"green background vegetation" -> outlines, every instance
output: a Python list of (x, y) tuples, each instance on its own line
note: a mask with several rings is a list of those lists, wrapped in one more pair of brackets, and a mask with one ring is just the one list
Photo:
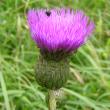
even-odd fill
[(28, 9), (33, 8), (41, 8), (47, 7), (45, 8), (60, 7), (69, 7), (77, 9), (81, 9), (85, 11), (86, 14), (90, 16), (90, 18), (94, 20), (96, 27), (95, 31), (91, 38), (87, 43), (87, 44), (80, 48), (77, 53), (73, 55), (70, 62), (71, 66), (72, 77), (68, 82), (63, 89), (65, 92), (65, 96), (60, 99), (58, 103), (58, 110), (110, 110), (110, 0), (46, 0), (0, 0), (0, 110), (48, 110), (47, 105), (45, 99), (47, 94), (47, 90), (39, 86), (36, 82), (34, 75), (34, 67), (37, 60), (37, 56), (39, 55), (38, 49), (36, 48), (36, 44), (32, 41), (27, 24), (26, 19), (26, 14)]

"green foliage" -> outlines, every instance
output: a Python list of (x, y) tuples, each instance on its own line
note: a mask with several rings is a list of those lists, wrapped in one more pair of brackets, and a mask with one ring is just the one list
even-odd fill
[(88, 42), (88, 43), (79, 49), (77, 53), (72, 56), (71, 61), (71, 68), (72, 76), (71, 78), (63, 89), (65, 91), (65, 95), (58, 104), (58, 109), (61, 110), (110, 110), (110, 51), (110, 12), (109, 14), (110, 8), (110, 0), (46, 0), (1, 0), (0, 3), (0, 110), (48, 110), (47, 105), (45, 101), (45, 96), (47, 92), (44, 88), (40, 87), (36, 82), (34, 72), (34, 68), (38, 54), (39, 54), (35, 44), (31, 39), (29, 31), (26, 20), (26, 14), (28, 9), (33, 8), (39, 8), (43, 7), (47, 8), (56, 7), (63, 7), (61, 6), (69, 7), (77, 9), (77, 8), (82, 9), (95, 21), (96, 26), (95, 33)]

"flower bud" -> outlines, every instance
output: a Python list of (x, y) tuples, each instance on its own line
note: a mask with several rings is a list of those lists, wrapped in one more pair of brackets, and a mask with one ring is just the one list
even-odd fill
[(66, 58), (59, 61), (49, 60), (44, 59), (42, 56), (40, 56), (37, 61), (36, 68), (36, 72), (35, 70), (37, 82), (42, 86), (46, 87), (46, 88), (55, 90), (61, 88), (66, 82), (69, 76), (69, 60)]

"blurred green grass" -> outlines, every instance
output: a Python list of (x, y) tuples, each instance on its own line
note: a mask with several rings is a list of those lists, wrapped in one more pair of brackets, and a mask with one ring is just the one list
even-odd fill
[(96, 28), (94, 34), (88, 42), (87, 44), (80, 48), (76, 54), (72, 56), (71, 61), (71, 71), (73, 75), (63, 89), (65, 92), (65, 96), (58, 104), (58, 109), (61, 110), (110, 110), (110, 12), (109, 14), (110, 6), (110, 1), (108, 0), (77, 0), (25, 0), (1, 0), (0, 3), (0, 110), (48, 110), (45, 100), (47, 92), (44, 88), (40, 87), (36, 82), (34, 76), (34, 71), (33, 69), (39, 54), (35, 44), (31, 39), (28, 27), (26, 21), (26, 14), (28, 9), (33, 8), (42, 8), (63, 7), (67, 7), (84, 10), (94, 21), (96, 25)]

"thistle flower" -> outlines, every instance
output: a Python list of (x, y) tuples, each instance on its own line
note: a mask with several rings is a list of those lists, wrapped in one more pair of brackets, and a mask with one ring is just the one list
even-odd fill
[(83, 11), (78, 10), (76, 11), (68, 9), (52, 9), (49, 11), (48, 11), (44, 9), (39, 9), (41, 10), (30, 10), (28, 13), (28, 23), (30, 30), (32, 38), (40, 49), (41, 55), (37, 64), (36, 71), (36, 78), (39, 83), (41, 85), (51, 89), (57, 89), (61, 87), (66, 82), (69, 70), (69, 61), (66, 59), (68, 58), (67, 56), (75, 52), (78, 48), (84, 44), (90, 36), (94, 28), (94, 23), (85, 15)]

